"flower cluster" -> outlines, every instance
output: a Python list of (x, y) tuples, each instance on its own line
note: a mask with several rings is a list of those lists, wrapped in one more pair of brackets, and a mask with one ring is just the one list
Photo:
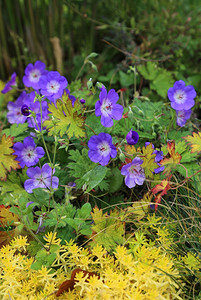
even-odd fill
[(177, 125), (181, 127), (185, 125), (187, 120), (190, 118), (191, 114), (191, 109), (194, 105), (195, 103), (194, 99), (196, 96), (196, 92), (193, 86), (192, 85), (186, 86), (184, 81), (180, 80), (175, 82), (173, 87), (169, 88), (168, 93), (168, 97), (171, 102), (171, 107), (176, 110), (177, 120)]
[[(57, 99), (61, 98), (68, 84), (66, 78), (55, 71), (47, 71), (44, 63), (40, 61), (36, 61), (35, 64), (28, 64), (25, 70), (25, 74), (23, 77), (23, 82), (26, 87), (34, 89), (34, 91), (29, 93), (23, 91), (22, 93), (15, 102), (9, 102), (7, 106), (8, 110), (7, 116), (9, 123), (13, 124), (15, 123), (17, 124), (21, 123), (28, 122), (28, 126), (37, 130), (45, 129), (41, 123), (41, 115), (42, 117), (42, 123), (49, 118), (48, 115), (49, 114), (48, 107), (48, 102), (52, 102), (56, 103)], [(16, 83), (16, 75), (14, 72), (10, 81), (6, 85), (2, 92), (5, 93), (9, 91)], [(35, 92), (41, 97), (42, 101), (36, 100)], [(76, 100), (73, 97), (72, 102)]]
[[(113, 127), (113, 120), (121, 120), (123, 113), (123, 106), (117, 103), (119, 97), (113, 88), (107, 93), (106, 87), (102, 87), (99, 95), (99, 99), (95, 105), (95, 116), (101, 116), (101, 124), (105, 127)], [(112, 143), (112, 137), (108, 134), (104, 133), (100, 133), (99, 135), (92, 136), (89, 141), (88, 144), (89, 149), (88, 154), (89, 157), (93, 162), (101, 164), (102, 166), (106, 166), (109, 162), (111, 158), (115, 158), (117, 154), (116, 148)], [(145, 176), (144, 171), (141, 165), (143, 162), (141, 159), (136, 157), (132, 162), (124, 166), (121, 170), (121, 174), (125, 176), (125, 184), (130, 188), (135, 187), (136, 184), (141, 185), (145, 182)], [(126, 137), (127, 143), (130, 145), (134, 145), (138, 142), (139, 138), (139, 134), (131, 129), (128, 133)]]

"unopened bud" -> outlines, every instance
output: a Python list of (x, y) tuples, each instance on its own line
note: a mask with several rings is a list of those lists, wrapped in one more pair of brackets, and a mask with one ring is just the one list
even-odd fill
[(121, 152), (119, 156), (120, 160), (123, 162), (125, 162), (125, 156), (123, 152)]

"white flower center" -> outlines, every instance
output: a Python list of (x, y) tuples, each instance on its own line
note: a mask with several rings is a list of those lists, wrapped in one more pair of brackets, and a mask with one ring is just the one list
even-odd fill
[(111, 113), (112, 109), (112, 104), (108, 99), (104, 99), (101, 107), (101, 111), (103, 115), (107, 115)]
[(142, 169), (141, 166), (133, 165), (131, 165), (131, 167), (129, 169), (130, 176), (134, 177), (138, 176), (142, 173)]
[(29, 161), (30, 162), (34, 161), (35, 157), (35, 149), (31, 148), (26, 148), (28, 149), (24, 149), (24, 152), (23, 150), (22, 155), (25, 161)]
[(178, 113), (178, 117), (179, 119), (183, 119), (185, 116), (184, 111), (179, 111)]
[(45, 180), (42, 175), (41, 176), (37, 178), (37, 179), (40, 185), (41, 184), (45, 185)]
[(40, 70), (36, 69), (34, 69), (30, 72), (29, 76), (29, 80), (32, 82), (37, 83), (39, 81), (41, 74)]
[(100, 155), (107, 156), (110, 152), (110, 148), (109, 144), (105, 141), (101, 142), (98, 146), (98, 150)]
[(174, 94), (174, 98), (176, 103), (181, 104), (185, 102), (186, 100), (186, 93), (185, 92), (181, 90), (177, 90)]
[(55, 93), (53, 94), (57, 93), (60, 87), (60, 85), (58, 81), (52, 80), (47, 84), (47, 91), (50, 93)]

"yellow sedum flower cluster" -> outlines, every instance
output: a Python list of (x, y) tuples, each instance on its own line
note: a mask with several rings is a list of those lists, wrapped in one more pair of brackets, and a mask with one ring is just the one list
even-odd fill
[[(60, 240), (56, 238), (56, 234), (49, 233), (49, 235), (44, 238), (47, 244), (51, 241), (61, 248), (56, 251), (57, 257), (52, 266), (53, 269), (48, 270), (45, 266), (40, 270), (34, 270), (30, 268), (34, 258), (28, 258), (25, 251), (28, 244), (26, 237), (17, 237), (11, 241), (10, 245), (5, 246), (0, 249), (0, 299), (5, 300), (38, 300), (67, 299), (72, 300), (84, 299), (91, 300), (97, 299), (105, 300), (114, 299), (122, 300), (126, 299), (149, 300), (157, 300), (180, 299), (181, 287), (179, 271), (175, 268), (173, 258), (165, 252), (162, 248), (147, 244), (138, 247), (134, 253), (130, 253), (126, 247), (118, 245), (113, 255), (109, 255), (101, 245), (97, 245), (89, 250), (82, 247), (78, 247), (72, 240), (64, 245), (60, 245)], [(62, 282), (71, 277), (71, 274), (74, 269), (81, 269), (87, 271), (96, 273), (99, 277), (94, 275), (90, 277), (82, 272), (75, 273), (75, 285), (72, 291), (66, 291), (57, 298), (55, 293)]]

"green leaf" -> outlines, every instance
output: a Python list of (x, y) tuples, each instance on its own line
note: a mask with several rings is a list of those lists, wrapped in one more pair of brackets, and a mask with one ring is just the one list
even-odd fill
[(132, 71), (130, 74), (127, 74), (121, 71), (119, 71), (120, 81), (121, 86), (124, 87), (129, 87), (129, 86), (134, 84), (134, 76)]
[[(5, 132), (6, 136), (10, 136), (15, 137), (15, 141), (16, 142), (22, 140), (22, 137), (20, 137), (19, 138), (18, 136), (23, 135), (24, 137), (24, 134), (27, 128), (28, 128), (28, 124), (27, 123), (19, 124), (15, 124), (17, 123), (13, 124), (9, 127), (10, 128), (5, 129), (0, 133), (4, 134)], [(18, 137), (18, 138), (16, 138), (17, 136)]]
[(138, 70), (144, 78), (148, 80), (152, 80), (157, 76), (158, 72), (157, 66), (156, 63), (148, 61), (146, 65), (141, 65), (137, 67)]
[(175, 148), (175, 152), (177, 152), (181, 154), (182, 155), (181, 164), (189, 162), (192, 162), (197, 160), (197, 154), (195, 153), (191, 153), (190, 150), (189, 150), (187, 145), (184, 140), (176, 144)]
[(79, 103), (77, 99), (74, 104), (74, 108), (72, 105), (72, 102), (65, 93), (62, 97), (62, 101), (58, 100), (55, 107), (54, 103), (50, 104), (49, 104), (48, 108), (51, 114), (50, 117), (53, 119), (47, 120), (44, 122), (44, 126), (46, 126), (49, 131), (48, 130), (48, 134), (49, 136), (56, 135), (60, 135), (61, 138), (64, 134), (67, 134), (70, 140), (73, 136), (80, 138), (85, 137), (84, 122), (84, 117), (82, 116), (80, 103)]
[(91, 205), (90, 203), (86, 203), (80, 208), (82, 209), (77, 209), (76, 216), (77, 218), (84, 219), (84, 220), (90, 217), (91, 210), (92, 208), (91, 209)]
[(93, 52), (89, 54), (86, 58), (88, 59), (97, 57), (99, 54), (95, 52)]
[(171, 73), (165, 70), (161, 69), (160, 73), (157, 76), (150, 85), (150, 88), (157, 91), (156, 92), (162, 97), (166, 99), (168, 90), (172, 85), (173, 87), (174, 81)]
[(123, 244), (125, 241), (124, 235), (125, 233), (125, 227), (124, 223), (120, 221), (119, 216), (119, 212), (116, 210), (110, 212), (110, 215), (102, 213), (102, 210), (100, 210), (96, 207), (95, 206), (93, 213), (91, 213), (94, 221), (94, 224), (92, 224), (93, 237), (93, 241), (88, 244), (93, 245), (99, 244), (106, 248), (107, 252), (115, 249), (118, 244)]
[(107, 171), (107, 167), (106, 167), (99, 165), (93, 169), (86, 173), (82, 178), (83, 186), (85, 183), (87, 187), (86, 191), (88, 192), (92, 190), (94, 188), (105, 178)]
[(121, 186), (123, 181), (123, 176), (122, 176), (120, 171), (118, 167), (116, 167), (111, 170), (112, 175), (110, 181), (109, 192), (111, 193), (115, 192), (120, 189)]

